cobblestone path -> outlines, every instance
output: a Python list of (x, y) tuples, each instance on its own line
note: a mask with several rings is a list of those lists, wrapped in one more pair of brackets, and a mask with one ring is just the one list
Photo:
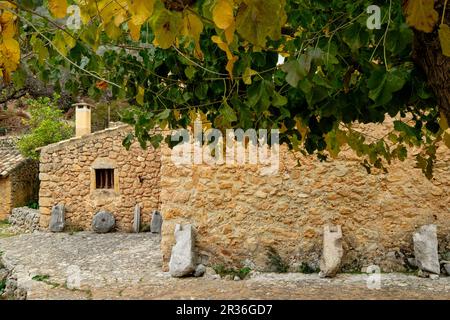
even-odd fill
[(0, 252), (3, 252), (2, 258), (7, 268), (12, 269), (20, 287), (26, 290), (28, 299), (443, 299), (450, 300), (450, 277), (442, 277), (437, 280), (426, 279), (404, 274), (381, 274), (381, 290), (372, 290), (367, 288), (367, 274), (341, 274), (335, 279), (320, 279), (317, 274), (308, 275), (299, 273), (281, 274), (256, 273), (248, 280), (239, 281), (216, 279), (213, 275), (197, 278), (174, 279), (167, 273), (161, 271), (161, 255), (159, 249), (159, 237), (149, 233), (133, 234), (114, 233), (102, 235), (89, 232), (80, 232), (75, 234), (63, 233), (58, 234), (44, 233), (24, 234), (0, 239)]

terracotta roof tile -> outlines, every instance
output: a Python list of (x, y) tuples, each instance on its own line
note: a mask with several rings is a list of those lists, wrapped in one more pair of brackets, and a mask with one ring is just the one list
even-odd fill
[(0, 137), (0, 177), (8, 176), (16, 167), (26, 159), (21, 155), (16, 146), (16, 139), (9, 137)]

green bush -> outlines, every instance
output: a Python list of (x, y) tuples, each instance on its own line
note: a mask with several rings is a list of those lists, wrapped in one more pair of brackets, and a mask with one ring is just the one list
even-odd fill
[(26, 206), (29, 208), (34, 209), (39, 209), (39, 206), (38, 202), (33, 201), (29, 201), (31, 202), (28, 202)]
[(221, 264), (213, 266), (214, 271), (222, 278), (226, 276), (230, 276), (233, 278), (237, 276), (242, 280), (246, 278), (251, 271), (251, 269), (247, 267), (243, 267), (243, 268), (237, 270), (234, 268), (228, 268)]
[(25, 120), (25, 124), (29, 126), (30, 132), (21, 138), (18, 143), (18, 148), (24, 156), (38, 159), (38, 153), (35, 149), (67, 139), (73, 136), (74, 129), (64, 120), (62, 111), (58, 108), (57, 103), (59, 96), (55, 95), (51, 98), (45, 97), (41, 97), (37, 99), (30, 99), (26, 102), (29, 106), (30, 120)]
[(268, 246), (267, 251), (268, 264), (272, 272), (273, 271), (274, 271), (278, 273), (287, 273), (289, 269), (289, 265), (280, 255), (273, 247), (269, 247)]
[(306, 262), (302, 262), (300, 266), (299, 267), (298, 271), (301, 273), (308, 274), (316, 273), (320, 271), (321, 270), (316, 269)]

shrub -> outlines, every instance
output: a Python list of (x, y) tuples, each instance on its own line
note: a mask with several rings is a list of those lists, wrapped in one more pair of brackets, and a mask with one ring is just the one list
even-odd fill
[(51, 98), (45, 97), (41, 97), (37, 99), (29, 99), (27, 102), (29, 106), (30, 118), (29, 120), (25, 120), (25, 124), (29, 126), (30, 132), (21, 138), (18, 143), (18, 148), (24, 156), (38, 159), (38, 153), (35, 149), (70, 138), (73, 134), (73, 128), (64, 120), (62, 111), (58, 108), (57, 103), (59, 96), (55, 95)]
[(303, 261), (299, 267), (298, 271), (301, 273), (308, 274), (316, 273), (320, 271), (316, 268), (313, 267), (309, 264)]
[(213, 266), (213, 268), (216, 273), (217, 274), (221, 276), (221, 277), (230, 276), (233, 278), (237, 276), (242, 280), (246, 278), (247, 276), (251, 271), (252, 270), (248, 267), (244, 267), (237, 270), (233, 268), (228, 268), (221, 264)]
[(39, 209), (39, 206), (38, 202), (33, 201), (29, 201), (31, 202), (28, 202), (26, 206), (29, 208), (34, 209)]
[(270, 267), (271, 270), (276, 272), (279, 273), (284, 273), (288, 272), (289, 266), (288, 264), (279, 254), (273, 247), (268, 247), (267, 250), (268, 263)]

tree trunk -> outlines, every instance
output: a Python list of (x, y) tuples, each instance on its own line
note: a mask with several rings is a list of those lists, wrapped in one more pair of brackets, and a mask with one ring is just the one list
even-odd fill
[[(441, 21), (445, 0), (438, 0), (435, 7), (440, 16), (439, 21), (435, 29), (432, 33), (426, 33), (415, 30), (415, 36), (413, 48), (413, 57), (415, 62), (425, 73), (429, 84), (435, 94), (440, 111), (445, 115), (450, 124), (450, 57), (443, 56), (438, 33), (438, 28)], [(444, 22), (450, 25), (450, 9), (447, 5)]]

